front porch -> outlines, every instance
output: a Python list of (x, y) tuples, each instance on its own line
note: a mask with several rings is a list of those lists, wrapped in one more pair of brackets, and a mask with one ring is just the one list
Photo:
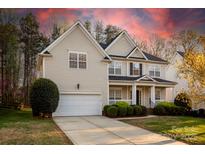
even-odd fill
[(152, 86), (144, 85), (140, 85), (135, 84), (131, 85), (110, 85), (109, 88), (109, 104), (113, 104), (117, 102), (118, 101), (125, 101), (129, 103), (130, 104), (134, 105), (136, 104), (145, 106), (148, 108), (152, 108), (155, 106), (156, 102), (164, 101), (166, 97), (166, 88), (164, 87)]

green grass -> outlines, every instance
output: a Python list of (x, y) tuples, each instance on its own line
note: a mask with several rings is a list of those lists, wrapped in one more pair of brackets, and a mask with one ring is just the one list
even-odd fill
[(160, 117), (145, 118), (141, 119), (121, 120), (122, 121), (135, 126), (140, 126), (138, 127), (144, 128), (153, 132), (159, 133), (170, 137), (177, 140), (182, 141), (189, 144), (205, 144), (205, 119), (199, 118), (180, 116), (158, 116)]
[(55, 124), (52, 119), (41, 119), (33, 118), (32, 115), (31, 109), (29, 109), (22, 111), (18, 111), (10, 109), (6, 109), (0, 108), (0, 144), (4, 144), (21, 145), (23, 144), (28, 145), (41, 145), (48, 144), (46, 145), (52, 144), (56, 145), (67, 144), (72, 144), (72, 143)]

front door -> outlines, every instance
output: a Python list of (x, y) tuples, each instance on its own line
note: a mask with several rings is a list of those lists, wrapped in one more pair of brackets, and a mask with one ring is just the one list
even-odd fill
[(141, 103), (141, 90), (136, 90), (136, 104), (140, 105)]

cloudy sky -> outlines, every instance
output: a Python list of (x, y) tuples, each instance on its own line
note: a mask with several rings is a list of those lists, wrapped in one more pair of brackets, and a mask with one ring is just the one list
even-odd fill
[(152, 34), (157, 34), (163, 38), (169, 38), (172, 33), (182, 30), (187, 29), (195, 30), (201, 34), (205, 34), (205, 9), (145, 9), (79, 9), (75, 8), (71, 9), (18, 9), (18, 13), (22, 15), (26, 12), (31, 12), (35, 14), (40, 23), (41, 29), (44, 33), (48, 31), (51, 19), (55, 16), (55, 20), (59, 22), (67, 25), (71, 25), (74, 21), (79, 20), (84, 21), (89, 20), (93, 23), (98, 20), (101, 20), (105, 25), (110, 24), (116, 25), (126, 30), (133, 36), (133, 35), (137, 38), (144, 40), (148, 39)]

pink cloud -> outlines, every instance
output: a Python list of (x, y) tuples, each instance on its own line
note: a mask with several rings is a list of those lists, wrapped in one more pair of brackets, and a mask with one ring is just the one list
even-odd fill
[(154, 27), (153, 25), (153, 28), (154, 32), (160, 36), (160, 37), (165, 38), (165, 39), (170, 37), (175, 30), (175, 25), (174, 21), (170, 18), (170, 9), (163, 9), (159, 8), (161, 9), (153, 8), (147, 8), (149, 9), (144, 9), (144, 10), (151, 18), (154, 22), (156, 26)]

